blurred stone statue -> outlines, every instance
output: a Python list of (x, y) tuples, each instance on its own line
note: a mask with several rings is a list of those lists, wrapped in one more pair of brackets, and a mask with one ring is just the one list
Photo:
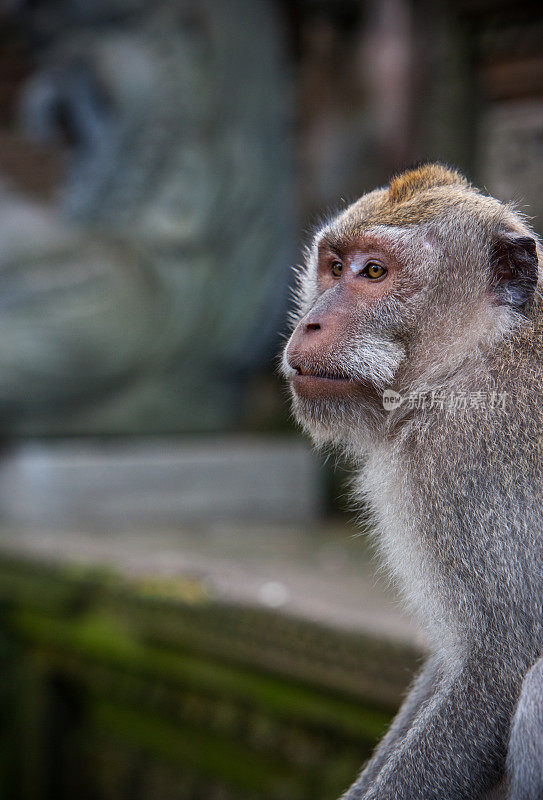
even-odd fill
[(264, 357), (281, 320), (287, 278), (288, 166), (285, 154), (284, 85), (273, 6), (265, 0), (170, 0), (66, 0), (62, 3), (30, 3), (26, 18), (42, 48), (42, 58), (22, 98), (22, 122), (31, 135), (45, 139), (60, 137), (70, 145), (71, 159), (55, 208), (34, 204), (3, 187), (0, 193), (0, 414), (4, 431), (35, 433), (110, 433), (203, 430), (229, 426), (242, 402), (244, 379)]

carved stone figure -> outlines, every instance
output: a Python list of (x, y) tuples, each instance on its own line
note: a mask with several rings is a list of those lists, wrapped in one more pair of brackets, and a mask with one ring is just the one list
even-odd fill
[(0, 198), (0, 415), (4, 431), (87, 433), (156, 432), (224, 427), (231, 423), (242, 401), (244, 376), (263, 358), (283, 313), (286, 281), (286, 177), (284, 93), (276, 24), (270, 3), (260, 0), (155, 2), (151, 0), (69, 0), (55, 13), (47, 2), (28, 11), (29, 23), (46, 44), (38, 69), (25, 88), (21, 116), (28, 131), (43, 138), (61, 136), (70, 144), (70, 166), (55, 209), (34, 204), (3, 187)]

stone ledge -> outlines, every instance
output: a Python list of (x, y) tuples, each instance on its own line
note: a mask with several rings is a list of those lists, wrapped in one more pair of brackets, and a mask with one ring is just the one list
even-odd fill
[(306, 444), (293, 438), (237, 436), (185, 438), (178, 441), (158, 438), (37, 440), (23, 441), (4, 451), (0, 465), (0, 511), (6, 523), (44, 528), (92, 527), (109, 530), (136, 523), (153, 527), (199, 521), (234, 520), (268, 520), (298, 522), (316, 519), (322, 509), (322, 475), (318, 460)]

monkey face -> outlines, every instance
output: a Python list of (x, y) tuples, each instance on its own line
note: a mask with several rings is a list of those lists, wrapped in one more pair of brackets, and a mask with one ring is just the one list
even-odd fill
[(313, 250), (315, 256), (304, 275), (304, 293), (312, 298), (291, 336), (284, 353), (283, 372), (290, 383), (296, 417), (314, 433), (318, 429), (320, 438), (337, 438), (341, 431), (359, 428), (362, 413), (369, 423), (383, 412), (382, 392), (392, 381), (405, 356), (406, 305), (414, 295), (415, 282), (408, 289), (405, 269), (392, 248), (380, 237), (373, 235), (340, 236), (330, 230), (318, 237)]

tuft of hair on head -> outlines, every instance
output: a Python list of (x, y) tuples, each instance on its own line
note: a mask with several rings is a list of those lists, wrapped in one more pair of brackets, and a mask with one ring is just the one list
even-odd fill
[(470, 184), (462, 174), (439, 163), (428, 163), (415, 168), (407, 170), (393, 177), (389, 185), (389, 202), (394, 203), (399, 203), (409, 199), (419, 192), (436, 187), (451, 185), (456, 185), (466, 187)]

